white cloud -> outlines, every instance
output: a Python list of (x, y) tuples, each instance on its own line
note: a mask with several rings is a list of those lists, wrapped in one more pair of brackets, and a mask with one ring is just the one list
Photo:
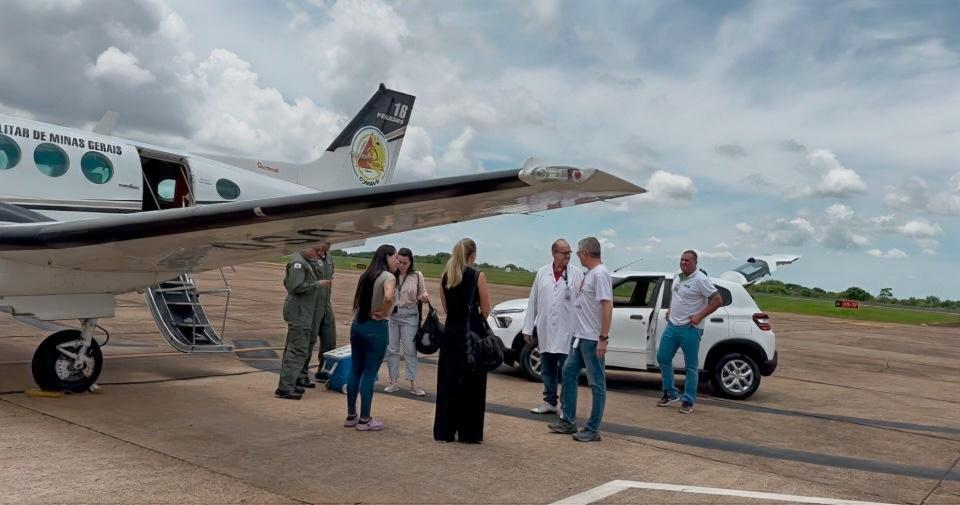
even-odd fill
[(604, 237), (601, 237), (598, 239), (601, 245), (603, 250), (608, 250), (616, 248), (616, 247), (615, 243), (611, 242), (608, 238)]
[(616, 230), (612, 228), (607, 228), (609, 229), (602, 230), (600, 233), (601, 236), (606, 237), (615, 237), (617, 234)]
[(393, 74), (393, 66), (403, 61), (403, 43), (409, 33), (406, 19), (390, 5), (378, 0), (338, 1), (328, 8), (329, 22), (308, 35), (310, 50), (306, 53), (314, 56), (319, 73), (319, 82), (335, 93), (345, 93), (355, 100), (361, 94), (366, 94), (366, 89), (354, 90), (359, 82), (371, 82), (370, 76), (388, 76)]
[(780, 219), (776, 221), (773, 229), (767, 233), (768, 240), (778, 245), (793, 246), (801, 246), (813, 238), (816, 230), (810, 221), (802, 217), (798, 217), (792, 220)]
[(407, 127), (403, 140), (398, 161), (397, 182), (428, 179), (436, 177), (438, 165), (434, 155), (432, 140), (429, 134), (422, 128), (411, 125)]
[(453, 173), (471, 173), (482, 172), (484, 169), (481, 162), (472, 151), (471, 144), (476, 134), (476, 130), (471, 127), (466, 127), (459, 136), (453, 139), (447, 147), (442, 156), (440, 169), (446, 175)]
[(672, 173), (661, 170), (657, 170), (652, 174), (645, 187), (649, 192), (632, 198), (642, 202), (648, 202), (660, 205), (673, 205), (686, 203), (693, 199), (696, 192), (696, 188), (692, 179), (686, 176)]
[(294, 161), (304, 161), (318, 157), (326, 147), (322, 142), (328, 142), (342, 129), (340, 116), (319, 107), (309, 99), (299, 98), (288, 104), (278, 89), (259, 86), (257, 74), (251, 70), (249, 63), (230, 51), (216, 48), (207, 59), (199, 64), (190, 77), (190, 87), (202, 97), (197, 112), (199, 127), (193, 140), (205, 146), (228, 153)]
[(662, 241), (662, 240), (655, 236), (652, 236), (648, 238), (648, 242), (653, 243), (661, 243)]
[(750, 225), (746, 223), (741, 222), (736, 224), (736, 228), (740, 233), (745, 234), (749, 234), (753, 231), (753, 227)]
[(868, 186), (857, 172), (842, 165), (832, 151), (825, 149), (818, 149), (808, 154), (806, 158), (807, 162), (811, 167), (819, 171), (823, 174), (818, 183), (795, 186), (787, 189), (784, 194), (787, 198), (796, 199), (814, 196), (845, 198), (866, 192)]
[(838, 161), (834, 153), (825, 149), (821, 149), (808, 154), (808, 160), (812, 165), (826, 171), (825, 175), (816, 189), (816, 194), (823, 196), (846, 197), (866, 192), (867, 185), (855, 171), (844, 166)]
[(734, 260), (737, 258), (729, 251), (698, 251), (698, 257), (704, 259), (715, 259), (730, 260)]
[(908, 255), (903, 251), (899, 249), (893, 248), (885, 252), (878, 249), (872, 249), (866, 252), (870, 255), (878, 258), (887, 259), (903, 259), (908, 258)]
[(156, 2), (155, 4), (159, 10), (159, 15), (161, 19), (159, 31), (160, 35), (167, 40), (176, 44), (184, 44), (188, 42), (190, 38), (190, 34), (186, 23), (180, 15), (167, 5), (161, 2)]
[(138, 65), (139, 59), (131, 53), (121, 51), (116, 47), (111, 46), (99, 55), (95, 64), (88, 65), (85, 72), (89, 78), (97, 80), (105, 80), (117, 85), (127, 87), (136, 87), (156, 80), (154, 74)]
[(825, 211), (829, 219), (833, 221), (843, 221), (848, 220), (853, 217), (854, 211), (845, 205), (841, 204), (833, 204)]
[(554, 27), (558, 19), (559, 13), (559, 0), (532, 0), (527, 5), (526, 13), (531, 18), (542, 28), (546, 29), (550, 29)]
[(644, 244), (646, 245), (641, 245), (627, 246), (623, 248), (624, 251), (631, 252), (639, 252), (648, 253), (654, 250), (654, 246), (650, 244)]
[(731, 247), (725, 242), (721, 242), (714, 246), (714, 249), (728, 249)]
[(911, 237), (928, 238), (939, 236), (943, 234), (943, 231), (939, 224), (931, 223), (925, 219), (919, 218), (911, 221), (899, 227), (898, 230), (901, 234)]

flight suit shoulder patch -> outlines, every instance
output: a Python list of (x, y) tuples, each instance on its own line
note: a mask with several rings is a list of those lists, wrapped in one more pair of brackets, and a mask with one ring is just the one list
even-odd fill
[(296, 269), (300, 269), (302, 268), (302, 264), (300, 263), (294, 263), (294, 268)]

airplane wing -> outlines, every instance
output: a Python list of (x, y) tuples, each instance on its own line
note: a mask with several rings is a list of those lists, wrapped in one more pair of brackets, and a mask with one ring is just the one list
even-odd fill
[(272, 258), (302, 249), (304, 245), (324, 241), (339, 243), (503, 214), (535, 212), (646, 192), (643, 188), (599, 170), (526, 165), (524, 169), (357, 189), (218, 204), (68, 222), (12, 224), (0, 227), (0, 259), (64, 269), (112, 272), (191, 272)]

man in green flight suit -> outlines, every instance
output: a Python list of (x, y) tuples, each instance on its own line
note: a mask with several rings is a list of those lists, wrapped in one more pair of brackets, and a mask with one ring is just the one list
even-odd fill
[[(319, 340), (319, 346), (318, 357), (319, 365), (316, 378), (321, 380), (326, 378), (321, 376), (320, 371), (323, 365), (323, 353), (336, 348), (336, 332), (334, 314), (332, 306), (332, 285), (319, 288), (317, 299), (317, 313), (319, 318), (318, 329), (315, 339), (311, 340), (303, 372), (300, 377), (301, 385), (305, 387), (315, 387), (309, 380), (308, 372), (309, 364), (317, 339)], [(330, 248), (330, 243), (322, 243), (317, 246), (318, 255), (317, 266), (318, 279), (332, 281), (334, 273), (334, 267), (333, 260), (328, 253)]]
[(320, 280), (318, 260), (322, 250), (324, 255), (330, 244), (320, 244), (293, 255), (287, 264), (284, 285), (288, 293), (283, 306), (283, 315), (288, 327), (278, 388), (275, 392), (276, 397), (286, 399), (301, 399), (305, 387), (313, 387), (306, 374), (306, 368), (313, 345), (317, 337), (321, 320), (321, 315), (318, 310), (318, 299), (322, 289), (328, 292), (332, 283), (330, 279)]

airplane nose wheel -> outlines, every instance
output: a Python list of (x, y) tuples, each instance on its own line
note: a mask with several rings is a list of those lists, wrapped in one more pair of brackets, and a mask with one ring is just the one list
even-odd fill
[(57, 391), (80, 392), (88, 390), (96, 381), (101, 371), (103, 362), (102, 350), (96, 340), (91, 338), (85, 352), (77, 360), (77, 354), (83, 347), (82, 331), (70, 329), (57, 332), (46, 338), (37, 349), (32, 360), (32, 371), (34, 379), (38, 386), (44, 390)]

